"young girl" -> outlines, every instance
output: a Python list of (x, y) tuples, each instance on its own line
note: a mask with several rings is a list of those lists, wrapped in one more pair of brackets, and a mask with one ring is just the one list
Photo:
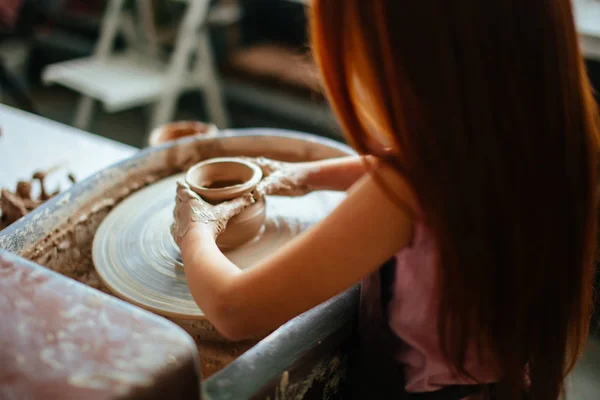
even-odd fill
[(315, 189), (348, 190), (348, 196), (328, 217), (249, 270), (239, 270), (220, 251), (214, 241), (229, 219), (254, 200), (250, 196), (212, 207), (198, 198), (183, 184), (179, 184), (173, 233), (182, 253), (188, 283), (195, 300), (221, 333), (236, 340), (267, 332), (362, 280), (361, 331), (368, 369), (387, 380), (368, 386), (368, 394), (399, 381), (413, 398), (458, 399), (472, 395), (508, 399), (557, 400), (586, 340), (590, 312), (595, 238), (598, 116), (580, 54), (569, 0), (538, 1), (476, 0), (449, 1), (353, 0), (317, 0), (311, 6), (313, 48), (329, 98), (351, 144), (366, 157), (291, 164), (256, 159), (267, 175), (253, 198), (269, 194), (299, 195)]

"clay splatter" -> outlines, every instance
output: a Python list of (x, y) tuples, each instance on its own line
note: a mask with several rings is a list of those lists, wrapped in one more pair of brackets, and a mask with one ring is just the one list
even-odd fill
[[(0, 230), (12, 224), (59, 193), (60, 189), (49, 192), (46, 186), (46, 179), (49, 174), (59, 169), (58, 166), (46, 171), (38, 171), (34, 173), (30, 181), (19, 181), (14, 192), (4, 188), (0, 192)], [(40, 190), (40, 194), (38, 198), (32, 198), (32, 190), (34, 182), (38, 182)], [(75, 184), (75, 178), (73, 174), (68, 173), (69, 180)]]

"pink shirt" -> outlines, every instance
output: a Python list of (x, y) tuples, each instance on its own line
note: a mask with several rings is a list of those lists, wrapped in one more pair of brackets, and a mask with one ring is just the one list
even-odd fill
[[(444, 361), (441, 349), (438, 344), (437, 323), (437, 312), (438, 300), (434, 290), (436, 270), (436, 243), (430, 231), (421, 223), (416, 223), (411, 246), (403, 249), (396, 256), (397, 262), (393, 296), (388, 306), (389, 325), (394, 334), (402, 340), (403, 344), (396, 359), (404, 368), (406, 383), (405, 389), (409, 392), (420, 392), (435, 391), (449, 385), (478, 383), (456, 376)], [(492, 383), (497, 381), (491, 372), (477, 362), (477, 358), (473, 355), (467, 357), (466, 369), (481, 383)]]

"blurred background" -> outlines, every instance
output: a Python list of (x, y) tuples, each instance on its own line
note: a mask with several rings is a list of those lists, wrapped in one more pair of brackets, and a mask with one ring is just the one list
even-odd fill
[[(307, 13), (310, 0), (0, 0), (0, 103), (32, 113), (138, 148), (146, 147), (151, 129), (172, 121), (189, 120), (208, 122), (221, 128), (270, 127), (298, 130), (341, 140), (340, 130), (330, 111), (320, 88), (317, 70), (311, 59), (307, 33)], [(590, 78), (595, 89), (600, 87), (600, 0), (573, 0), (575, 21)], [(597, 399), (600, 392), (600, 340), (592, 339), (572, 379), (568, 399)], [(9, 156), (6, 164), (23, 175), (33, 160)], [(19, 129), (27, 116), (10, 117), (9, 125)], [(78, 155), (83, 159), (106, 158), (103, 153), (96, 151)], [(50, 157), (41, 152), (34, 158), (39, 164), (50, 163)], [(4, 185), (15, 180), (11, 173), (5, 173)], [(128, 148), (114, 156), (130, 154)], [(13, 114), (5, 109), (5, 119)], [(47, 135), (40, 126), (39, 136)], [(74, 144), (72, 152), (81, 152)], [(45, 137), (50, 144), (55, 138)]]
[(214, 123), (219, 127), (272, 127), (293, 129), (339, 138), (339, 130), (327, 106), (318, 83), (317, 71), (310, 58), (306, 25), (309, 0), (22, 0), (11, 27), (0, 31), (0, 102), (137, 147), (145, 146), (145, 137), (153, 127), (173, 120), (197, 120)]
[[(220, 128), (261, 126), (294, 129), (340, 139), (340, 132), (322, 94), (315, 65), (311, 60), (307, 32), (307, 9), (310, 0), (0, 0), (7, 4), (19, 4), (14, 15), (0, 27), (0, 102), (38, 114), (135, 147), (143, 147), (150, 130), (158, 125), (177, 120), (197, 120), (214, 123)], [(574, 0), (575, 18), (590, 77), (595, 87), (600, 85), (600, 11), (599, 0)]]

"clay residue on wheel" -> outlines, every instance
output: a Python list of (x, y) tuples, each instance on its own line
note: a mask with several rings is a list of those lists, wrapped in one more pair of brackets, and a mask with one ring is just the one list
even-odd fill
[(256, 344), (256, 341), (249, 341), (237, 343), (215, 342), (203, 341), (198, 343), (198, 347), (201, 367), (201, 378), (204, 380), (222, 369)]
[[(51, 173), (59, 169), (58, 166), (46, 171), (38, 171), (34, 173), (31, 180), (27, 181), (19, 181), (14, 192), (6, 188), (0, 189), (0, 231), (23, 217), (46, 201), (55, 196), (61, 191), (58, 188), (49, 192), (46, 185), (46, 177)], [(32, 191), (34, 185), (38, 185), (40, 193), (38, 197), (34, 198)], [(73, 174), (68, 173), (69, 180), (75, 184), (75, 178)]]
[(282, 399), (299, 400), (304, 399), (306, 395), (315, 385), (322, 385), (322, 399), (331, 399), (340, 398), (341, 394), (341, 384), (347, 373), (347, 368), (348, 360), (346, 355), (342, 357), (335, 355), (330, 358), (322, 359), (314, 365), (309, 373), (304, 379), (291, 383), (289, 374), (286, 370), (281, 376), (279, 385), (275, 387), (274, 399)]

